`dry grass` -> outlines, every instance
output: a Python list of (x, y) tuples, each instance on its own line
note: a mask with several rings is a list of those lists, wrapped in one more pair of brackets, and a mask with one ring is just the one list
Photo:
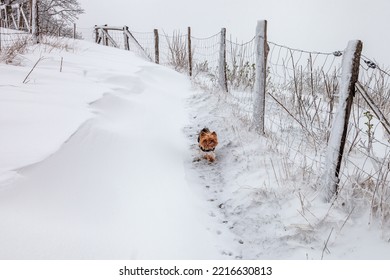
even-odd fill
[(188, 69), (188, 65), (189, 63), (188, 58), (187, 43), (186, 36), (181, 34), (180, 32), (174, 32), (172, 37), (165, 35), (169, 49), (168, 64), (172, 67), (177, 71), (185, 71)]
[(1, 48), (0, 57), (0, 62), (2, 62), (8, 64), (16, 65), (20, 65), (21, 61), (18, 57), (21, 53), (22, 54), (26, 53), (28, 47), (31, 43), (30, 38), (30, 36), (15, 36), (12, 40), (11, 42), (7, 42), (6, 46), (5, 46)]

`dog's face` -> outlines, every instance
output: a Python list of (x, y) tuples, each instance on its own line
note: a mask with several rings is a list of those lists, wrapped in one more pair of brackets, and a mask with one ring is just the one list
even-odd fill
[(207, 129), (203, 129), (200, 133), (198, 138), (199, 144), (202, 150), (207, 151), (213, 151), (218, 144), (218, 141), (216, 132), (211, 132)]

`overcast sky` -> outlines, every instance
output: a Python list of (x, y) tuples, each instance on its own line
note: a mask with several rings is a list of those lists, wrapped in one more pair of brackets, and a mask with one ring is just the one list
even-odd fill
[(84, 28), (96, 25), (106, 24), (120, 26), (127, 25), (132, 31), (152, 31), (155, 27), (168, 33), (178, 29), (184, 30), (191, 25), (193, 35), (199, 37), (207, 37), (220, 31), (221, 27), (226, 27), (228, 33), (242, 41), (250, 40), (254, 35), (257, 19), (268, 19), (268, 37), (270, 41), (296, 48), (312, 51), (321, 51), (325, 52), (344, 49), (349, 40), (358, 39), (363, 40), (363, 54), (378, 60), (380, 64), (390, 66), (390, 0), (111, 0), (107, 1), (87, 0), (78, 0), (85, 10), (77, 25)]

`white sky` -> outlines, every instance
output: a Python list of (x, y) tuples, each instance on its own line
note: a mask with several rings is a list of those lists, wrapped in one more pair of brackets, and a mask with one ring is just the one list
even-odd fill
[(233, 0), (113, 0), (107, 1), (79, 0), (86, 13), (79, 18), (78, 26), (83, 28), (101, 24), (118, 25), (127, 25), (132, 31), (152, 31), (156, 28), (167, 33), (180, 29), (184, 31), (188, 26), (192, 26), (192, 35), (199, 37), (207, 37), (220, 31), (221, 27), (226, 27), (229, 34), (245, 42), (254, 36), (257, 19), (268, 19), (268, 37), (270, 41), (296, 48), (312, 51), (327, 51), (343, 50), (349, 40), (358, 39), (363, 40), (363, 53), (368, 56), (377, 60), (382, 65), (390, 66), (390, 0)]

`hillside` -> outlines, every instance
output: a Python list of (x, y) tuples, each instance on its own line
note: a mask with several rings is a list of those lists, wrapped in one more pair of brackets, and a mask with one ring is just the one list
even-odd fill
[[(341, 207), (313, 200), (313, 206), (302, 206), (301, 193), (292, 187), (299, 185), (305, 189), (305, 182), (301, 177), (292, 184), (286, 184), (279, 179), (285, 168), (282, 155), (272, 147), (272, 139), (261, 136), (243, 127), (219, 95), (203, 91), (186, 76), (165, 67), (150, 63), (130, 52), (96, 45), (88, 42), (70, 40), (30, 47), (26, 53), (18, 57), (18, 65), (0, 64), (1, 85), (0, 100), (0, 127), (2, 134), (0, 145), (0, 225), (0, 259), (361, 259), (390, 259), (388, 229), (370, 221), (368, 209), (362, 209), (351, 216)], [(195, 160), (199, 155), (196, 139), (198, 131), (206, 126), (217, 131), (220, 140), (215, 164)], [(319, 222), (313, 227), (301, 212), (306, 211)], [(24, 84), (23, 81), (38, 60), (41, 59)]]

